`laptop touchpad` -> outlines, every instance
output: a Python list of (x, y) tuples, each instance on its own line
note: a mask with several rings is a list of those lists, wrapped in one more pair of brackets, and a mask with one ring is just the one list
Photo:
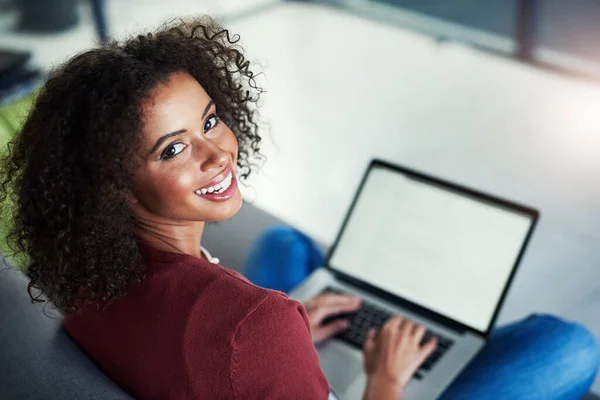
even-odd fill
[(334, 340), (327, 343), (317, 348), (319, 353), (321, 367), (327, 378), (331, 387), (338, 393), (344, 393), (351, 384), (363, 373), (362, 358), (361, 354)]

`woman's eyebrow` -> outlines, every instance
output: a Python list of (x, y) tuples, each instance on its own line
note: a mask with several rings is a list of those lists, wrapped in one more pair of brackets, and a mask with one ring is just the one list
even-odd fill
[(185, 129), (180, 129), (180, 130), (169, 133), (159, 138), (153, 147), (149, 154), (150, 155), (154, 153), (166, 140), (170, 138), (181, 134), (187, 132), (187, 130)]
[(210, 109), (215, 103), (214, 100), (211, 100), (206, 107), (202, 115), (202, 118), (203, 120)]

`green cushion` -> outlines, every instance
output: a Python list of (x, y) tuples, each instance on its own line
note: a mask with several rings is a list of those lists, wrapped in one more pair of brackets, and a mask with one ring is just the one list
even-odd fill
[[(35, 96), (35, 92), (8, 105), (0, 107), (0, 158), (4, 157), (7, 153), (8, 149), (8, 144), (15, 136), (20, 129), (32, 105)], [(0, 207), (0, 253), (5, 254), (10, 261), (15, 265), (21, 268), (25, 266), (27, 261), (25, 257), (12, 257), (13, 252), (10, 248), (7, 242), (7, 236), (10, 225), (11, 217), (11, 212), (13, 203), (8, 200)]]

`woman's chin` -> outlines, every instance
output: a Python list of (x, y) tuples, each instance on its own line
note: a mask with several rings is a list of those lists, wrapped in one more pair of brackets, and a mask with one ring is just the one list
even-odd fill
[(239, 188), (234, 195), (229, 199), (225, 201), (221, 202), (213, 202), (209, 207), (210, 209), (203, 212), (204, 216), (203, 220), (207, 222), (217, 222), (226, 220), (232, 218), (241, 208), (243, 203), (241, 194)]

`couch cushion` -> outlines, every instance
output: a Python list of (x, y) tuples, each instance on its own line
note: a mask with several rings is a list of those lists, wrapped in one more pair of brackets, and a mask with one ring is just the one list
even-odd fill
[(132, 399), (127, 393), (103, 374), (90, 358), (85, 355), (62, 328), (62, 317), (60, 313), (42, 304), (32, 304), (26, 290), (28, 280), (22, 273), (9, 266), (0, 253), (0, 398), (4, 400), (54, 400), (107, 399), (111, 400)]

